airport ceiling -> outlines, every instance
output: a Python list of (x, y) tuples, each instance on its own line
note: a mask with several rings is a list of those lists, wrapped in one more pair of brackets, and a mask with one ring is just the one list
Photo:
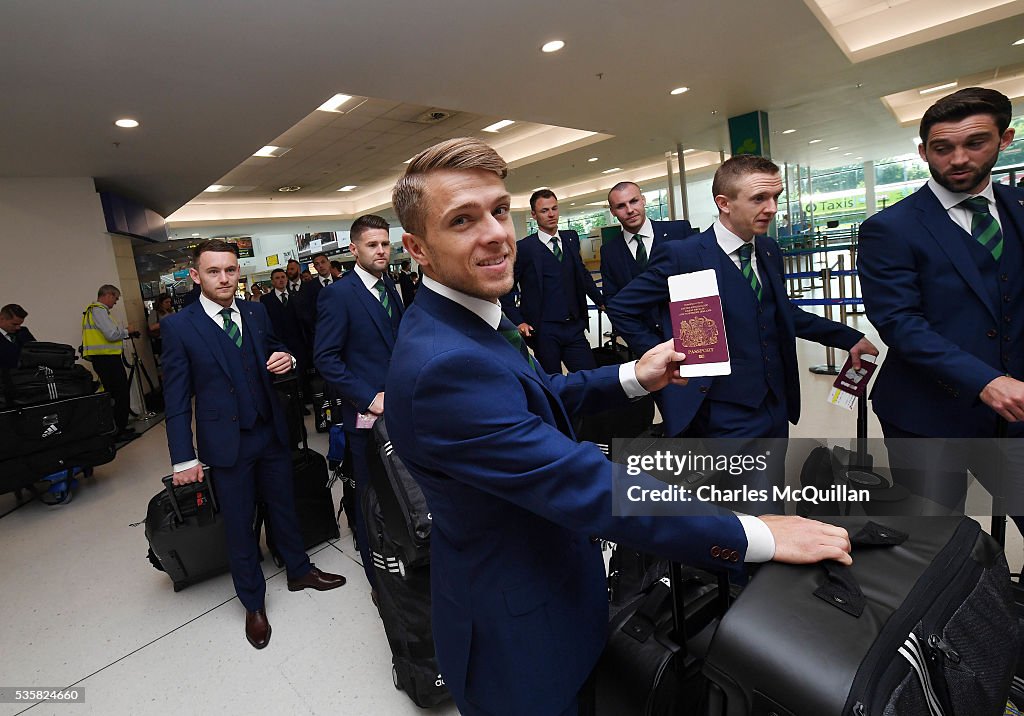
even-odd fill
[[(98, 187), (132, 197), (167, 217), (196, 196), (201, 203), (270, 203), (301, 205), (298, 211), (316, 215), (315, 202), (338, 202), (337, 188), (345, 184), (379, 188), (401, 173), (402, 161), (439, 138), (478, 131), (498, 118), (611, 135), (599, 142), (567, 144), (567, 150), (515, 164), (508, 184), (514, 193), (527, 194), (536, 186), (608, 186), (618, 178), (600, 171), (660, 163), (676, 145), (714, 152), (728, 148), (726, 118), (755, 110), (769, 112), (775, 161), (826, 166), (911, 152), (915, 126), (901, 126), (879, 98), (889, 94), (961, 80), (978, 81), (1021, 69), (1024, 50), (1024, 0), (957, 0), (961, 9), (977, 5), (974, 27), (943, 37), (919, 33), (908, 47), (865, 59), (834, 41), (812, 0), (697, 2), (684, 0), (497, 2), (474, 0), (352, 2), (235, 0), (140, 3), (135, 0), (43, 3), (33, 0), (5, 0), (0, 9), (0, 177), (94, 177)], [(953, 0), (820, 0), (875, 14), (870, 22), (884, 28), (888, 16), (947, 5)], [(314, 109), (337, 92), (367, 101), (349, 114), (327, 115)], [(255, 150), (289, 136), (296, 138), (291, 152), (280, 159), (251, 158)], [(247, 185), (247, 191), (211, 195), (203, 190), (227, 176)], [(452, 115), (434, 126), (416, 125), (419, 114), (436, 108)], [(566, 42), (564, 50), (546, 55), (539, 47), (553, 38)], [(126, 115), (142, 122), (136, 130), (115, 127), (113, 121)], [(276, 186), (303, 186), (291, 195), (276, 194)], [(375, 113), (363, 124), (358, 119), (359, 110)], [(346, 200), (359, 209), (359, 189)], [(690, 87), (685, 94), (669, 95), (678, 86)]]

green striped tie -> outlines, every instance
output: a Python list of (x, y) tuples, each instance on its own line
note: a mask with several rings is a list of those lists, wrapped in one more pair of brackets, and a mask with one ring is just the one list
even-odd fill
[(240, 329), (231, 318), (233, 312), (231, 308), (224, 308), (219, 313), (222, 317), (223, 323), (223, 327), (230, 340), (232, 340), (239, 349), (242, 345), (242, 337)]
[(638, 265), (643, 268), (647, 265), (648, 257), (642, 235), (637, 234), (633, 237), (636, 242), (636, 249), (635, 258)]
[(509, 318), (503, 314), (498, 327), (498, 330), (505, 340), (518, 350), (534, 371), (541, 373), (540, 369), (534, 358), (530, 353), (521, 334), (516, 326)]
[(971, 234), (981, 245), (988, 249), (995, 260), (999, 261), (1003, 251), (1003, 237), (998, 223), (991, 213), (988, 200), (982, 195), (962, 200), (959, 204), (972, 212)]
[(743, 243), (739, 250), (740, 264), (741, 272), (750, 285), (759, 302), (762, 300), (762, 287), (755, 272), (751, 262), (751, 257), (753, 248), (752, 243)]
[(556, 259), (560, 262), (563, 260), (563, 253), (559, 245), (558, 237), (551, 237), (550, 242), (552, 247), (552, 251)]
[(377, 291), (379, 295), (379, 301), (390, 317), (392, 317), (392, 309), (390, 305), (388, 294), (385, 286), (382, 280), (379, 278), (374, 287)]

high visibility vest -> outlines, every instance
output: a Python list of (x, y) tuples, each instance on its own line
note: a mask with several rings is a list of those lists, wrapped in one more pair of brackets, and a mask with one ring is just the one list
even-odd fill
[(109, 341), (97, 325), (92, 315), (93, 309), (99, 308), (109, 313), (109, 309), (103, 304), (96, 302), (89, 305), (83, 313), (82, 326), (82, 355), (86, 357), (98, 355), (120, 355), (122, 351), (122, 340)]

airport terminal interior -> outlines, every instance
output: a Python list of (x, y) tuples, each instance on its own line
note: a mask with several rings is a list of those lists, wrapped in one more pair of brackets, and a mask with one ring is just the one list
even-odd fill
[[(934, 100), (966, 86), (990, 87), (1012, 99), (1018, 137), (1002, 152), (993, 182), (1018, 186), (1024, 175), (1024, 0), (778, 0), (768, 3), (691, 3), (656, 0), (549, 3), (526, 0), (501, 7), (488, 2), (392, 3), (250, 2), (143, 4), (110, 0), (97, 4), (6, 3), (0, 17), (0, 241), (3, 256), (0, 304), (20, 304), (35, 339), (80, 346), (82, 312), (104, 283), (120, 287), (114, 320), (143, 330), (125, 344), (136, 438), (117, 442), (116, 458), (77, 478), (74, 488), (0, 493), (0, 644), (0, 689), (82, 687), (83, 704), (0, 702), (0, 714), (249, 714), (415, 714), (423, 711), (392, 683), (391, 651), (343, 515), (340, 536), (308, 550), (316, 567), (348, 577), (340, 590), (289, 592), (284, 569), (263, 560), (273, 641), (260, 652), (245, 643), (242, 608), (227, 573), (176, 592), (167, 576), (150, 565), (143, 525), (148, 503), (171, 468), (162, 412), (144, 396), (159, 391), (161, 367), (146, 329), (162, 293), (179, 309), (192, 285), (188, 273), (192, 248), (202, 239), (223, 238), (239, 247), (242, 299), (270, 286), (271, 272), (295, 258), (305, 269), (319, 251), (351, 271), (350, 226), (359, 215), (377, 214), (389, 221), (394, 272), (410, 261), (390, 193), (412, 156), (441, 140), (469, 135), (489, 143), (508, 161), (513, 224), (519, 238), (537, 230), (528, 197), (546, 187), (558, 195), (562, 228), (578, 231), (584, 264), (599, 278), (600, 246), (620, 231), (606, 194), (619, 181), (640, 186), (649, 218), (709, 228), (717, 216), (710, 180), (723, 160), (738, 153), (762, 153), (780, 166), (784, 189), (771, 233), (786, 252), (787, 291), (808, 310), (847, 323), (887, 351), (864, 312), (856, 271), (858, 227), (865, 219), (915, 192), (930, 176), (918, 153), (918, 121)], [(830, 404), (827, 395), (847, 354), (798, 340), (802, 417), (789, 433), (799, 446), (852, 444), (858, 413)], [(1012, 572), (1024, 568), (1024, 542), (1011, 521), (1005, 551)], [(589, 342), (598, 348), (613, 330), (607, 317), (591, 305)], [(310, 448), (326, 455), (329, 439), (305, 416)], [(974, 485), (970, 505), (987, 530), (986, 495)], [(790, 449), (787, 475), (794, 480), (810, 447)], [(880, 439), (880, 422), (870, 414), (867, 434)], [(429, 712), (457, 714), (450, 702)]]

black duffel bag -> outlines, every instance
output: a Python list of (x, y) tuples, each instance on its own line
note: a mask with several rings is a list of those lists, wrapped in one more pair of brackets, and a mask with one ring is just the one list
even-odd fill
[(430, 538), (432, 519), (423, 492), (395, 451), (387, 432), (384, 419), (380, 418), (375, 421), (372, 429), (378, 448), (377, 454), (368, 455), (371, 483), (375, 489), (380, 509), (393, 545), (398, 551), (404, 567), (411, 567), (428, 564), (430, 560)]
[(96, 392), (97, 384), (89, 370), (77, 364), (68, 369), (58, 370), (43, 366), (5, 370), (0, 378), (2, 382), (0, 393), (0, 408), (34, 405), (47, 402), (89, 395)]
[(42, 366), (57, 370), (67, 370), (76, 364), (76, 350), (70, 345), (38, 341), (30, 341), (23, 345), (20, 352), (18, 364), (19, 368), (34, 368)]
[(116, 432), (111, 398), (106, 392), (81, 397), (0, 411), (0, 458), (29, 455), (40, 452), (53, 452), (71, 443), (102, 435), (111, 436)]

